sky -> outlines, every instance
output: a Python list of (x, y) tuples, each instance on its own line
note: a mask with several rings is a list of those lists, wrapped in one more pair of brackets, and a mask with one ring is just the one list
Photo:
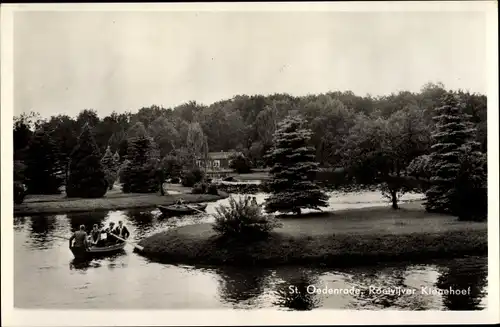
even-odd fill
[(14, 115), (35, 110), (45, 117), (58, 114), (76, 115), (83, 109), (95, 109), (101, 117), (113, 112), (136, 111), (140, 108), (154, 104), (169, 108), (191, 100), (208, 104), (240, 94), (260, 94), (285, 93), (296, 95), (350, 90), (359, 95), (383, 95), (402, 90), (419, 91), (426, 82), (441, 82), (449, 89), (462, 89), (486, 94), (486, 18), (484, 12), (195, 12), (76, 12), (15, 12), (14, 19)]

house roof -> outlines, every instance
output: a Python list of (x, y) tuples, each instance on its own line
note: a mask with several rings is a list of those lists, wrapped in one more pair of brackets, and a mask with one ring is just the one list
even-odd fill
[(235, 154), (236, 154), (240, 153), (236, 151), (221, 151), (219, 152), (209, 152), (208, 154), (208, 158), (214, 160), (228, 159), (231, 156)]

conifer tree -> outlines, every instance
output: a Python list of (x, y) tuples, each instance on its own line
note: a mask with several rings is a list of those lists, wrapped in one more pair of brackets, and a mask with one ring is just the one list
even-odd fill
[(134, 135), (128, 139), (127, 157), (128, 163), (122, 168), (121, 179), (123, 193), (153, 193), (159, 191), (158, 174), (157, 174), (159, 155), (159, 150), (152, 138), (148, 136), (142, 123), (137, 123), (134, 127)]
[(111, 151), (110, 146), (108, 146), (104, 155), (101, 160), (102, 165), (106, 175), (106, 179), (108, 183), (108, 189), (111, 190), (117, 178), (118, 171), (119, 167), (119, 157), (117, 158), (117, 154), (116, 152), (114, 156)]
[(309, 142), (312, 132), (304, 127), (305, 123), (303, 119), (297, 116), (289, 116), (278, 125), (279, 126), (273, 137), (273, 146), (268, 156), (268, 160), (272, 165), (271, 172), (272, 178), (268, 184), (271, 195), (266, 201), (265, 207), (268, 213), (279, 211), (284, 213), (289, 212), (300, 214), (302, 208), (318, 209), (327, 206), (327, 196), (315, 182), (315, 176), (318, 169), (318, 164), (315, 160), (315, 151), (313, 147), (309, 145)]
[(46, 129), (40, 128), (35, 133), (29, 143), (25, 163), (26, 167), (24, 173), (26, 178), (25, 183), (27, 187), (27, 192), (31, 194), (57, 194), (61, 193), (59, 189), (63, 183), (63, 179), (60, 174), (62, 171), (59, 162), (60, 155), (56, 144), (53, 139), (50, 131)]
[(457, 201), (459, 197), (457, 193), (459, 186), (459, 177), (463, 168), (464, 158), (475, 152), (475, 142), (473, 142), (474, 130), (467, 121), (466, 116), (463, 112), (463, 106), (458, 95), (454, 93), (450, 92), (444, 95), (441, 107), (436, 108), (436, 115), (434, 119), (436, 122), (436, 130), (432, 137), (433, 141), (430, 166), (432, 166), (431, 177), (431, 186), (426, 192), (426, 201), (425, 206), (427, 211), (433, 212), (450, 213), (455, 214), (457, 210)]
[(101, 154), (92, 134), (92, 130), (87, 122), (83, 127), (77, 143), (71, 154), (70, 159), (69, 174), (66, 186), (66, 193), (68, 197), (99, 198), (104, 196), (108, 188), (108, 185), (103, 167), (101, 163)]

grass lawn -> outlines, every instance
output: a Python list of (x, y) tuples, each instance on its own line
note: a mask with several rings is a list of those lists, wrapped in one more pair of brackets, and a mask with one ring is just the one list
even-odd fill
[(376, 207), (341, 211), (281, 219), (283, 226), (275, 230), (267, 239), (249, 242), (223, 241), (213, 231), (210, 223), (185, 226), (153, 235), (140, 242), (144, 249), (143, 254), (162, 261), (199, 264), (224, 264), (245, 265), (258, 263), (268, 265), (291, 264), (306, 264), (334, 266), (402, 259), (426, 259), (438, 257), (451, 257), (468, 254), (482, 254), (487, 252), (487, 222), (461, 222), (454, 217), (427, 213), (417, 204), (406, 205), (400, 210)]
[[(168, 205), (173, 203), (182, 197), (185, 202), (190, 203), (215, 201), (228, 196), (223, 192), (219, 192), (219, 196), (206, 194), (190, 194), (191, 189), (175, 185), (166, 188), (167, 194), (161, 197), (160, 193), (148, 194), (131, 193), (125, 194), (117, 187), (110, 191), (102, 198), (93, 199), (75, 198), (66, 198), (64, 193), (57, 195), (28, 195), (23, 203), (19, 205), (14, 205), (14, 215), (19, 216), (23, 216), (39, 214), (53, 214), (73, 212), (83, 212), (105, 210), (118, 210), (134, 208), (147, 208), (154, 207), (158, 205)], [(174, 192), (176, 194), (168, 194), (169, 190)]]
[(241, 181), (252, 180), (267, 180), (271, 178), (271, 177), (267, 170), (257, 170), (247, 174), (237, 174), (235, 173), (230, 175), (232, 176), (237, 180)]

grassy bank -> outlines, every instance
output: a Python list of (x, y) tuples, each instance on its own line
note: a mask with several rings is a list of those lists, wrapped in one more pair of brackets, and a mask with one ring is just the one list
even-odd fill
[(427, 213), (413, 203), (396, 211), (389, 208), (367, 208), (312, 215), (299, 218), (282, 219), (283, 226), (272, 233), (267, 239), (251, 242), (225, 241), (217, 237), (209, 224), (202, 224), (186, 226), (153, 235), (141, 241), (140, 245), (144, 246), (143, 255), (163, 261), (190, 264), (211, 264), (250, 265), (258, 263), (262, 265), (305, 264), (335, 266), (403, 259), (426, 259), (442, 257), (453, 257), (468, 254), (482, 254), (487, 252), (487, 223), (461, 222), (453, 217)]
[(139, 208), (151, 208), (160, 205), (167, 205), (172, 204), (181, 197), (186, 203), (206, 202), (215, 201), (227, 197), (227, 193), (219, 191), (219, 195), (199, 194), (189, 194), (188, 190), (184, 190), (178, 194), (170, 194), (163, 196), (159, 194), (143, 194), (131, 193), (125, 194), (119, 191), (110, 191), (105, 197), (96, 199), (70, 198), (66, 198), (64, 194), (58, 195), (28, 195), (22, 205), (14, 205), (14, 215), (19, 216), (25, 216), (39, 214), (52, 214), (82, 212), (110, 210), (117, 210)]

